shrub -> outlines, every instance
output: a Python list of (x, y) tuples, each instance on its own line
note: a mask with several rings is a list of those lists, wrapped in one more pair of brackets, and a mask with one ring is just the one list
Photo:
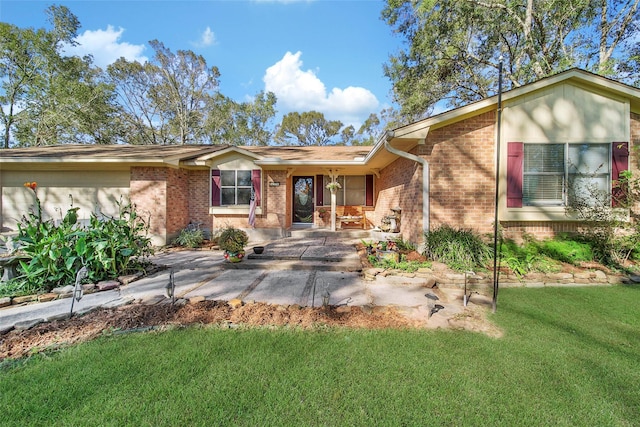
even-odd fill
[(491, 255), (490, 247), (483, 241), (479, 234), (467, 229), (455, 229), (447, 225), (443, 225), (432, 231), (425, 233), (425, 248), (423, 254), (429, 259), (447, 264), (451, 268), (457, 271), (466, 271), (485, 266)]
[(580, 232), (582, 237), (591, 247), (595, 258), (606, 265), (613, 267), (621, 267), (629, 258), (636, 258), (640, 252), (640, 180), (629, 171), (623, 171), (614, 185), (618, 195), (613, 197), (618, 207), (612, 207), (610, 190), (604, 191), (594, 186), (588, 186), (575, 192), (566, 211), (580, 220), (582, 225)]
[(77, 212), (79, 208), (70, 207), (58, 225), (51, 220), (43, 220), (41, 205), (37, 192), (37, 183), (29, 183), (24, 185), (34, 192), (36, 209), (29, 212), (18, 225), (18, 235), (16, 239), (21, 245), (20, 250), (29, 257), (30, 261), (21, 261), (18, 270), (21, 275), (5, 286), (2, 292), (26, 290), (48, 291), (55, 287), (74, 283), (76, 272), (85, 265), (89, 271), (88, 280), (93, 282), (115, 278), (119, 275), (132, 272), (134, 267), (141, 268), (143, 264), (143, 258), (152, 254), (151, 242), (147, 236), (148, 224), (138, 216), (132, 204), (117, 203), (119, 210), (118, 216), (98, 218), (95, 214), (91, 215), (89, 227), (85, 228), (77, 223)]
[(173, 243), (177, 245), (192, 248), (196, 248), (202, 245), (204, 241), (204, 234), (202, 230), (188, 227), (180, 231), (182, 232), (174, 239)]

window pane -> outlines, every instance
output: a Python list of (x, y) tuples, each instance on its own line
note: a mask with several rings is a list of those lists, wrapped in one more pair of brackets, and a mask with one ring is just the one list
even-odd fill
[(610, 196), (611, 194), (608, 175), (587, 176), (581, 175), (570, 175), (570, 184), (568, 192), (569, 202), (572, 206), (577, 203), (591, 206), (606, 205), (610, 204)]
[(557, 173), (564, 173), (564, 144), (525, 144), (524, 149), (524, 173), (542, 173), (546, 172)]
[(235, 188), (222, 188), (221, 191), (221, 204), (224, 205), (234, 205), (236, 204), (235, 199)]
[(609, 151), (609, 144), (569, 144), (569, 173), (594, 174), (594, 173), (603, 174), (609, 174), (609, 163), (610, 156)]
[(243, 188), (238, 188), (237, 193), (237, 204), (240, 205), (249, 205), (250, 201), (251, 189)]
[(526, 204), (562, 204), (563, 198), (563, 176), (559, 175), (525, 175), (523, 181), (523, 202)]
[[(340, 184), (342, 188), (336, 191), (336, 205), (344, 205), (344, 195), (345, 185), (344, 176), (339, 176), (337, 179), (338, 183)], [(331, 180), (329, 176), (325, 175), (323, 178), (323, 205), (330, 206), (331, 202), (331, 192), (325, 187)]]
[(221, 173), (221, 185), (224, 186), (236, 186), (235, 181), (236, 171), (232, 170), (231, 171), (227, 170), (222, 170)]
[(249, 170), (238, 170), (237, 173), (237, 185), (240, 186), (246, 186), (250, 187), (252, 183), (251, 178), (251, 171)]
[(345, 176), (345, 205), (365, 205), (365, 176)]

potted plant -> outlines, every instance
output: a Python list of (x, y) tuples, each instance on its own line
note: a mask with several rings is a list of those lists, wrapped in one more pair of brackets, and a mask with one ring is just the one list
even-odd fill
[(248, 236), (246, 232), (231, 226), (229, 226), (221, 232), (218, 238), (218, 245), (224, 252), (224, 258), (231, 262), (240, 262), (245, 254), (244, 248), (248, 241)]

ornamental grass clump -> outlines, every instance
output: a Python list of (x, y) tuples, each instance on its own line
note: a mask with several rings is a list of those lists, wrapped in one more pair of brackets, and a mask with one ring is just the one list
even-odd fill
[(491, 248), (482, 240), (481, 236), (471, 230), (463, 229), (455, 229), (447, 225), (443, 225), (432, 231), (425, 233), (424, 237), (425, 241), (423, 255), (432, 260), (446, 264), (455, 271), (464, 271), (473, 270), (479, 267), (484, 268), (491, 257)]

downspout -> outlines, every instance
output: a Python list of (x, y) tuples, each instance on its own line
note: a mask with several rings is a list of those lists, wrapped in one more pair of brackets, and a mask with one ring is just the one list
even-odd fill
[(387, 151), (391, 153), (416, 162), (422, 165), (423, 169), (422, 180), (422, 198), (423, 202), (422, 209), (422, 215), (423, 233), (429, 232), (430, 228), (430, 180), (429, 163), (424, 158), (396, 149), (390, 145), (390, 141), (394, 138), (395, 134), (394, 131), (387, 131), (384, 138), (384, 146)]

